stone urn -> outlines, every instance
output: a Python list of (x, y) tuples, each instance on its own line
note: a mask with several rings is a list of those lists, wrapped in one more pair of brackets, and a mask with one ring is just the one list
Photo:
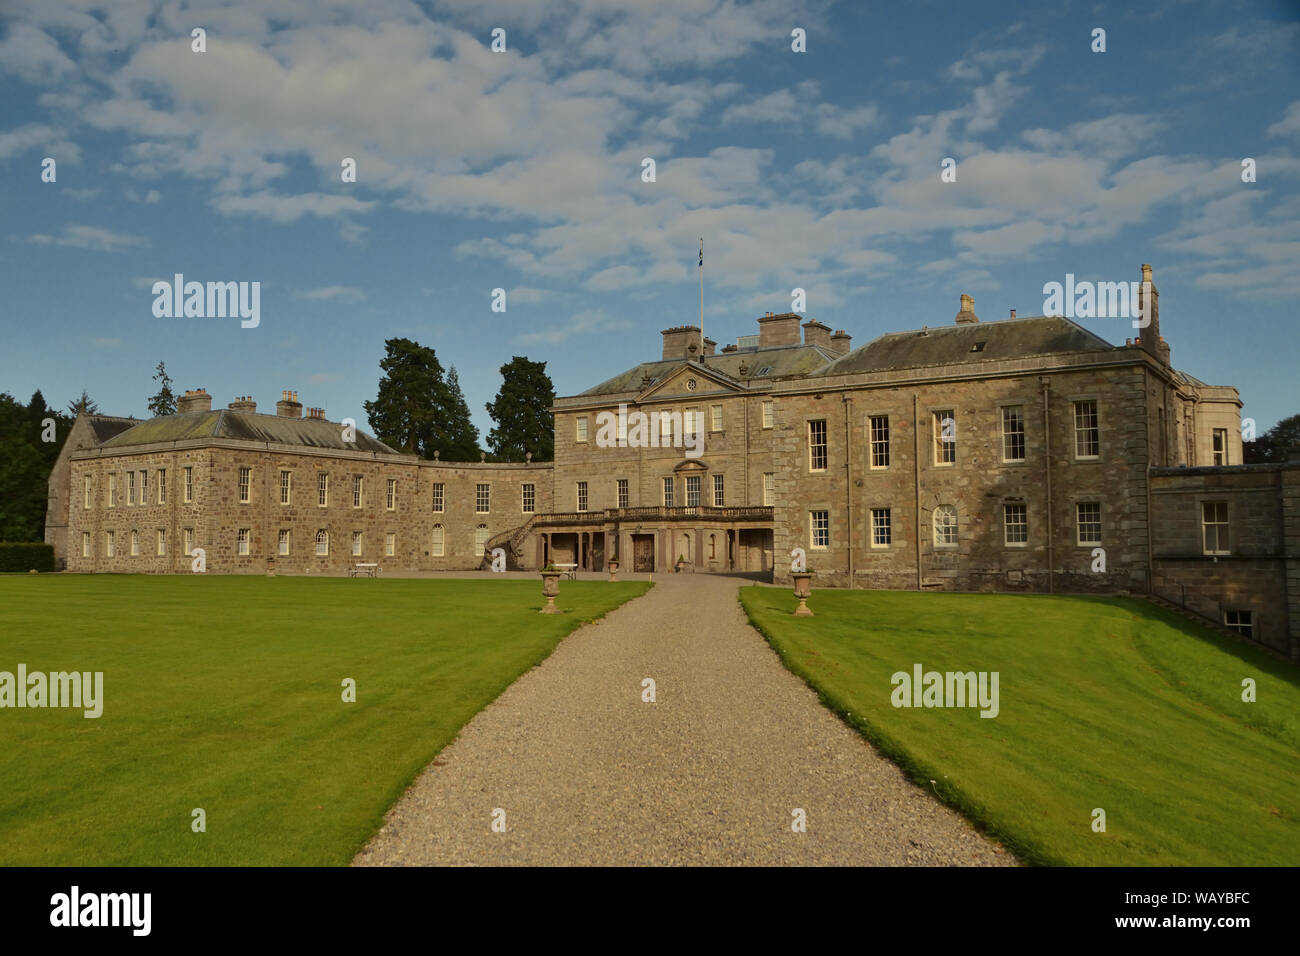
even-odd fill
[(687, 560), (683, 555), (679, 555), (674, 568), (675, 573), (682, 573), (686, 568), (688, 564)]
[(540, 571), (543, 584), (543, 595), (547, 600), (547, 604), (539, 613), (548, 614), (560, 613), (560, 609), (555, 606), (555, 598), (559, 593), (559, 583), (561, 571), (551, 568)]
[(616, 577), (620, 564), (617, 558), (607, 561), (607, 567), (610, 575), (609, 580), (612, 582), (616, 581)]
[(813, 571), (791, 572), (794, 580), (794, 594), (799, 600), (799, 606), (793, 611), (794, 616), (813, 616), (813, 612), (808, 608), (806, 602), (811, 594), (811, 587), (810, 583)]

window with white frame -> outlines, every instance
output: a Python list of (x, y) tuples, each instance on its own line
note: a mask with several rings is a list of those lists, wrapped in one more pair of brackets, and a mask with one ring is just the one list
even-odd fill
[(697, 408), (687, 408), (683, 413), (683, 434), (692, 436), (698, 434), (700, 430), (699, 411)]
[(1026, 503), (1004, 503), (1003, 509), (1004, 517), (1004, 544), (1011, 546), (1026, 545), (1028, 540), (1027, 511)]
[(825, 549), (829, 547), (829, 510), (814, 510), (810, 513), (810, 549)]
[(166, 543), (167, 545), (166, 529), (157, 529), (156, 534), (156, 554), (160, 556), (165, 556), (167, 552)]
[(827, 421), (821, 419), (808, 421), (808, 435), (809, 467), (810, 471), (826, 471), (828, 464)]
[(761, 407), (761, 418), (762, 428), (766, 429), (770, 429), (774, 427), (774, 403), (771, 401), (763, 401)]
[(433, 556), (444, 556), (445, 542), (445, 533), (442, 524), (435, 524), (432, 529), (431, 546), (431, 552)]
[(363, 475), (352, 475), (352, 506), (355, 510), (361, 508), (363, 504), (364, 480)]
[(1253, 638), (1253, 614), (1252, 610), (1232, 609), (1224, 609), (1224, 624), (1247, 638)]
[(90, 532), (82, 532), (82, 557), (87, 558), (91, 557), (91, 536)]
[(131, 556), (137, 556), (140, 554), (139, 543), (139, 538), (138, 531), (132, 530), (130, 533), (130, 552)]
[(889, 419), (887, 415), (870, 416), (869, 422), (870, 436), (870, 467), (874, 469), (887, 468), (890, 464), (890, 442)]
[[(673, 436), (673, 413), (666, 411), (662, 411), (658, 413), (660, 425), (660, 436), (661, 440), (660, 444), (666, 447), (670, 444)], [(667, 442), (662, 440), (667, 438)]]
[(140, 492), (139, 501), (142, 506), (148, 504), (148, 485), (147, 481), (148, 471), (143, 469), (139, 471), (140, 483)]
[(882, 548), (889, 547), (892, 543), (892, 517), (890, 508), (871, 508), (871, 526), (872, 532), (871, 547), (876, 548)]
[(1002, 407), (1002, 458), (1004, 462), (1017, 462), (1025, 460), (1025, 423), (1023, 406), (1015, 405)]
[(535, 484), (531, 483), (524, 483), (522, 486), (522, 498), (521, 509), (524, 514), (531, 514), (535, 512)]
[(193, 471), (192, 466), (185, 466), (183, 470), (183, 503), (191, 503), (193, 500)]
[(83, 475), (83, 509), (89, 509), (91, 506), (92, 490), (92, 480), (90, 475)]
[(157, 477), (158, 495), (158, 504), (165, 504), (167, 499), (167, 487), (166, 483), (167, 473), (166, 469), (159, 469)]
[(318, 474), (318, 507), (327, 507), (328, 503), (328, 487), (329, 485), (328, 474), (322, 472)]
[(629, 508), (629, 483), (628, 479), (618, 479), (616, 483), (616, 493), (617, 507), (622, 509)]
[(958, 543), (958, 520), (956, 508), (950, 504), (940, 504), (933, 513), (933, 537), (935, 547), (955, 547)]
[(250, 539), (251, 533), (250, 529), (242, 528), (237, 531), (237, 553), (240, 555), (248, 555), (250, 552)]
[(1224, 465), (1228, 464), (1228, 452), (1227, 429), (1213, 429), (1212, 437), (1213, 447), (1213, 457), (1212, 461), (1214, 465)]
[(720, 404), (714, 404), (710, 406), (711, 424), (711, 431), (722, 431), (724, 423), (723, 414), (723, 406)]
[(282, 556), (286, 556), (290, 554), (291, 538), (291, 533), (290, 529), (280, 529), (278, 533), (278, 554)]
[(317, 556), (327, 556), (329, 553), (329, 536), (328, 531), (324, 529), (320, 529), (316, 534), (315, 539), (315, 552)]
[(713, 476), (713, 507), (725, 507), (725, 486), (724, 475), (716, 472)]
[(1202, 505), (1203, 550), (1205, 554), (1229, 554), (1228, 506), (1226, 501), (1206, 501)]
[(353, 531), (351, 534), (351, 554), (355, 557), (360, 557), (363, 553), (363, 533), (360, 531)]
[(490, 485), (486, 483), (480, 483), (476, 485), (476, 513), (484, 514), (490, 512)]
[(115, 473), (108, 476), (108, 483), (106, 491), (106, 503), (108, 507), (115, 507), (116, 503), (117, 489), (117, 477)]
[(183, 554), (186, 556), (191, 556), (194, 548), (194, 529), (186, 527), (183, 531)]
[(1074, 401), (1075, 433), (1075, 458), (1095, 458), (1099, 456), (1099, 439), (1098, 406), (1095, 400)]
[(105, 532), (105, 555), (108, 557), (115, 557), (115, 535), (114, 531), (110, 530)]
[(483, 555), (489, 537), (489, 533), (486, 524), (481, 524), (476, 528), (474, 539), (475, 555)]
[(444, 513), (444, 495), (445, 487), (444, 483), (434, 483), (432, 493), (432, 513)]
[(1102, 543), (1102, 530), (1101, 507), (1100, 502), (1076, 502), (1077, 545), (1093, 545)]
[(771, 506), (774, 504), (775, 490), (775, 473), (763, 473), (762, 480), (762, 502), (764, 506)]
[(692, 475), (685, 478), (685, 492), (686, 496), (685, 505), (688, 507), (698, 507), (701, 502), (701, 476), (697, 475)]
[(396, 540), (396, 534), (393, 532), (388, 532), (385, 536), (385, 556), (395, 556)]
[(585, 416), (578, 416), (575, 420), (575, 442), (588, 442), (588, 418)]
[(662, 480), (663, 492), (663, 505), (666, 507), (674, 507), (674, 478), (665, 476)]
[(127, 490), (128, 506), (133, 506), (136, 502), (136, 484), (134, 471), (126, 471), (127, 485)]
[(949, 465), (955, 463), (957, 452), (955, 414), (954, 410), (948, 409), (933, 412), (934, 464), (939, 465)]
[(580, 512), (584, 512), (588, 510), (588, 481), (578, 481), (576, 484), (576, 510)]
[(281, 470), (279, 487), (280, 489), (280, 503), (283, 505), (291, 505), (291, 489), (292, 475), (289, 470)]
[(249, 503), (250, 499), (251, 483), (251, 468), (244, 467), (239, 469), (238, 483), (240, 503)]
[(396, 510), (397, 483), (396, 479), (387, 479), (386, 496), (386, 510)]

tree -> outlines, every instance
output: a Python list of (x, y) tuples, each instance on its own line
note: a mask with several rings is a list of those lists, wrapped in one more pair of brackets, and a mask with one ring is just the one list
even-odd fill
[(176, 414), (177, 408), (176, 398), (171, 388), (172, 382), (166, 371), (164, 361), (159, 361), (153, 380), (160, 382), (160, 390), (148, 400), (148, 407), (153, 416), (164, 416)]
[(1286, 462), (1289, 455), (1300, 448), (1300, 413), (1281, 420), (1253, 442), (1243, 442), (1245, 462), (1250, 464)]
[(478, 460), (477, 431), (472, 424), (454, 369), (446, 376), (434, 350), (409, 339), (398, 338), (385, 341), (386, 356), (379, 365), (385, 374), (380, 380), (376, 400), (364, 404), (371, 428), (380, 440), (404, 452), (432, 460), (436, 450), (444, 460)]
[(87, 392), (83, 389), (81, 396), (68, 404), (68, 414), (74, 418), (79, 414), (83, 412), (92, 415), (99, 413), (99, 408), (96, 402), (91, 399)]
[(524, 461), (527, 452), (532, 452), (534, 461), (551, 461), (554, 456), (554, 417), (550, 410), (555, 400), (554, 385), (545, 370), (547, 363), (530, 361), (526, 357), (514, 356), (509, 363), (500, 367), (503, 382), (494, 401), (484, 405), (496, 425), (486, 438), (496, 460), (514, 462)]
[[(43, 541), (50, 472), (73, 421), (48, 407), (41, 392), (37, 390), (25, 406), (6, 393), (0, 393), (0, 541)], [(44, 441), (50, 434), (44, 423), (48, 419), (55, 420), (54, 441)]]

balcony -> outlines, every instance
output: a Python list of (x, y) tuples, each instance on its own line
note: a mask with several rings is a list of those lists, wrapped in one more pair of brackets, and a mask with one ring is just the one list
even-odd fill
[(532, 527), (553, 527), (563, 525), (599, 525), (636, 522), (643, 523), (686, 521), (719, 521), (772, 522), (774, 509), (770, 506), (731, 506), (717, 507), (700, 505), (670, 507), (658, 506), (594, 510), (593, 511), (538, 514)]

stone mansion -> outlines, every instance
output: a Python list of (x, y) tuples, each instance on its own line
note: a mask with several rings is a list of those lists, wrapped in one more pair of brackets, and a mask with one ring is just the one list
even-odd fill
[[(1157, 290), (1148, 283), (1141, 336), (1116, 346), (1060, 315), (980, 321), (968, 295), (952, 322), (881, 335), (854, 350), (850, 335), (792, 313), (763, 315), (757, 331), (720, 350), (693, 325), (664, 329), (661, 355), (554, 404), (555, 461), (542, 463), (444, 462), (401, 454), (358, 429), (353, 434), (286, 390), (270, 415), (244, 396), (215, 411), (205, 389), (187, 391), (175, 414), (145, 421), (80, 415), (50, 477), (46, 539), (70, 572), (190, 572), (192, 549), (204, 549), (207, 573), (336, 572), (363, 561), (397, 571), (481, 568), (490, 549), (502, 547), (512, 569), (564, 562), (597, 572), (616, 556), (627, 570), (669, 572), (682, 560), (694, 571), (751, 572), (789, 582), (792, 548), (803, 548), (816, 586), (1153, 594), (1179, 601), (1202, 615), (1300, 661), (1300, 463), (1243, 466), (1239, 392), (1178, 372), (1160, 328)], [(691, 455), (675, 440), (681, 433), (699, 438)]]

